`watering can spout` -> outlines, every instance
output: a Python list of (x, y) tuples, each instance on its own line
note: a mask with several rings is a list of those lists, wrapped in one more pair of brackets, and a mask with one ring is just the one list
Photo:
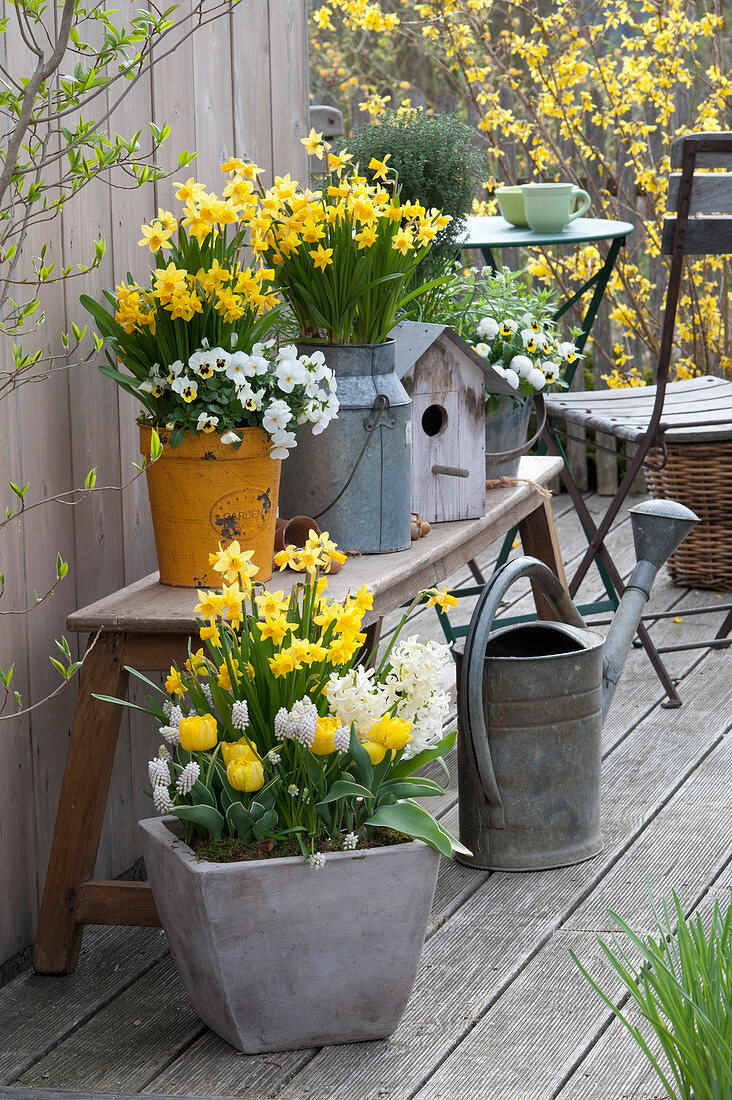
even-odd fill
[(694, 512), (677, 502), (666, 500), (651, 500), (630, 509), (637, 563), (622, 597), (605, 642), (603, 670), (602, 714), (604, 718), (611, 702), (644, 608), (659, 570), (671, 554), (675, 551), (698, 520)]

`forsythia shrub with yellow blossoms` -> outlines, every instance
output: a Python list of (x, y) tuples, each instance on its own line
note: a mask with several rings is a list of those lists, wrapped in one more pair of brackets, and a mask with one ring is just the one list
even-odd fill
[[(487, 169), (499, 182), (568, 179), (592, 193), (592, 216), (631, 221), (636, 229), (621, 252), (607, 293), (613, 325), (626, 351), (643, 349), (649, 365), (657, 359), (666, 269), (660, 246), (673, 138), (692, 131), (723, 131), (732, 128), (732, 74), (729, 61), (729, 19), (722, 4), (708, 0), (601, 0), (591, 5), (565, 0), (532, 6), (516, 0), (327, 0), (312, 11), (311, 46), (315, 81), (346, 105), (354, 91), (367, 95), (360, 107), (372, 120), (397, 103), (382, 95), (385, 72), (411, 76), (434, 110), (440, 101), (459, 102), (476, 122), (486, 143)], [(698, 258), (687, 264), (675, 335), (680, 378), (694, 373), (732, 369), (729, 262), (726, 258)], [(603, 263), (597, 245), (537, 254), (532, 274), (557, 288), (564, 299)], [(618, 367), (611, 346), (596, 349), (597, 370)], [(495, 203), (476, 203), (475, 213), (494, 214)], [(411, 96), (408, 79), (394, 89), (398, 98)]]
[(264, 194), (262, 219), (265, 262), (274, 269), (276, 286), (293, 311), (302, 337), (332, 344), (374, 344), (385, 340), (399, 312), (424, 286), (405, 294), (416, 268), (430, 248), (436, 234), (452, 219), (400, 196), (397, 178), (388, 165), (388, 158), (368, 164), (378, 182), (369, 184), (345, 149), (336, 155), (314, 130), (303, 142), (311, 155), (328, 158), (325, 189), (313, 192), (287, 177)]
[[(327, 575), (332, 562), (345, 560), (328, 536), (312, 533), (304, 549), (289, 546), (275, 558), (281, 569), (288, 565), (304, 574), (288, 598), (253, 582), (257, 569), (236, 541), (211, 556), (214, 569), (222, 575), (221, 592), (199, 591), (200, 649), (190, 648), (185, 668), (172, 667), (164, 685), (168, 698), (162, 705), (151, 696), (149, 713), (157, 720), (164, 743), (148, 767), (153, 800), (159, 812), (174, 814), (184, 823), (187, 839), (233, 837), (247, 844), (270, 840), (274, 846), (293, 837), (314, 868), (324, 864), (323, 848), (352, 849), (367, 841), (377, 825), (420, 838), (448, 856), (461, 847), (413, 798), (442, 793), (438, 783), (412, 774), (430, 760), (441, 758), (455, 742), (455, 733), (441, 737), (449, 707), (447, 695), (436, 687), (440, 670), (450, 659), (446, 645), (399, 638), (408, 610), (377, 669), (355, 664), (366, 637), (361, 622), (374, 601), (365, 586), (339, 603), (327, 598)], [(445, 590), (432, 589), (415, 598), (444, 607), (457, 602)]]
[[(158, 218), (143, 228), (139, 245), (153, 254), (155, 262), (147, 285), (123, 283), (104, 292), (108, 307), (82, 296), (109, 348), (102, 371), (141, 401), (154, 427), (166, 429), (171, 447), (179, 446), (186, 433), (218, 433), (224, 443), (240, 445), (240, 428), (261, 427), (272, 435), (272, 458), (285, 458), (296, 442), (296, 427), (309, 422), (317, 435), (337, 413), (336, 382), (321, 352), (300, 356), (293, 345), (278, 348), (265, 337), (277, 319), (280, 302), (274, 287), (274, 270), (262, 261), (263, 233), (271, 224), (264, 212), (266, 198), (258, 180), (261, 168), (233, 157), (221, 166), (227, 180), (221, 197), (191, 178), (178, 185), (177, 197), (184, 207), (178, 217), (161, 208)], [(127, 368), (128, 375), (119, 370), (115, 362)]]

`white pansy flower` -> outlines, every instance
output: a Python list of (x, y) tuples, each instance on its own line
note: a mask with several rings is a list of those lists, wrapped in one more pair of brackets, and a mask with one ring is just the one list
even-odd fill
[(245, 353), (240, 351), (231, 355), (225, 370), (225, 375), (238, 386), (246, 384), (250, 378), (254, 376), (255, 372), (255, 368), (251, 361), (251, 357)]
[(282, 430), (279, 430), (272, 433), (272, 437), (273, 448), (270, 453), (270, 457), (275, 460), (288, 458), (289, 450), (296, 446), (296, 438), (295, 433)]
[(252, 356), (262, 356), (265, 351), (274, 347), (276, 342), (273, 338), (268, 341), (264, 342), (259, 341), (254, 343), (252, 347)]
[(197, 395), (198, 389), (198, 384), (195, 379), (182, 375), (175, 377), (171, 384), (171, 388), (188, 403), (192, 402)]
[(219, 418), (203, 411), (198, 417), (196, 425), (196, 430), (199, 432), (210, 433), (214, 431), (219, 422)]
[(241, 441), (241, 437), (237, 433), (233, 431), (229, 431), (221, 436), (221, 444), (231, 444), (236, 443)]
[(229, 364), (231, 358), (231, 354), (220, 347), (213, 347), (209, 353), (213, 361), (213, 367), (216, 372), (225, 372)]
[(295, 345), (285, 345), (278, 350), (277, 361), (278, 363), (289, 360), (292, 361), (298, 361), (298, 353)]
[(306, 382), (308, 376), (306, 369), (299, 360), (286, 358), (278, 361), (274, 371), (278, 386), (283, 392), (291, 393), (296, 385), (300, 385)]
[(492, 317), (484, 317), (477, 326), (477, 335), (482, 338), (491, 340), (498, 334), (499, 328), (498, 322)]
[(184, 365), (181, 360), (177, 360), (168, 366), (167, 371), (167, 380), (172, 384), (173, 380), (179, 376), (184, 369)]
[(558, 344), (557, 349), (558, 354), (567, 362), (571, 363), (576, 359), (581, 357), (574, 343), (567, 341), (563, 341)]
[(520, 377), (527, 378), (529, 373), (534, 367), (534, 363), (528, 356), (522, 355), (516, 355), (511, 360), (509, 364), (509, 369), (515, 372)]
[(559, 373), (557, 365), (550, 360), (544, 360), (541, 364), (541, 368), (544, 374), (546, 382), (550, 384), (557, 380)]
[(543, 348), (545, 342), (543, 334), (530, 328), (522, 330), (520, 334), (524, 346), (528, 351), (532, 353)]
[(285, 428), (292, 418), (292, 413), (288, 405), (285, 401), (277, 399), (273, 401), (266, 411), (262, 421), (262, 425), (265, 431), (271, 433), (277, 430)]

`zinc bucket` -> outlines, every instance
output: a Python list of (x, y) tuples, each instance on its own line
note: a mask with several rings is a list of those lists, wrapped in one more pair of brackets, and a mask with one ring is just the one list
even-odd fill
[[(338, 415), (320, 435), (314, 435), (307, 424), (300, 429), (294, 460), (285, 464), (280, 495), (280, 516), (286, 519), (302, 513), (312, 517), (344, 551), (376, 554), (407, 549), (411, 544), (411, 401), (395, 371), (395, 344), (393, 340), (373, 345), (318, 345), (337, 380)], [(299, 344), (298, 352), (313, 352), (313, 344)]]
[(499, 408), (495, 413), (486, 413), (485, 421), (486, 455), (486, 478), (493, 480), (502, 476), (515, 477), (518, 471), (520, 460), (520, 454), (506, 461), (492, 461), (492, 456), (520, 448), (526, 443), (528, 429), (532, 406), (532, 402), (528, 397), (518, 406), (509, 395), (497, 395)]
[[(281, 462), (270, 458), (271, 437), (260, 428), (245, 428), (238, 431), (243, 439), (238, 450), (223, 444), (216, 433), (187, 435), (182, 444), (174, 449), (169, 446), (167, 432), (159, 432), (163, 448), (160, 458), (146, 468), (146, 473), (161, 584), (183, 587), (221, 586), (221, 574), (213, 571), (209, 563), (209, 553), (237, 539), (243, 550), (253, 550), (252, 563), (260, 569), (255, 579), (265, 581), (271, 578)], [(140, 425), (141, 452), (150, 455), (151, 426)]]

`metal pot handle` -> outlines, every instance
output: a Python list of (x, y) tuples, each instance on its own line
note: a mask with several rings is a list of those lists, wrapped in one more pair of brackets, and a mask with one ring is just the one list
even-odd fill
[(527, 453), (541, 437), (546, 422), (547, 416), (543, 394), (536, 393), (533, 399), (537, 414), (537, 418), (539, 425), (536, 432), (531, 439), (517, 447), (504, 452), (486, 453), (485, 457), (487, 462), (508, 462)]
[(585, 623), (569, 595), (549, 567), (536, 558), (524, 556), (509, 561), (495, 572), (485, 586), (477, 602), (467, 631), (464, 656), (461, 666), (459, 689), (461, 709), (465, 717), (467, 739), (471, 743), (476, 766), (486, 799), (491, 807), (490, 827), (505, 828), (503, 803), (497, 783), (489, 746), (483, 706), (483, 673), (487, 647), (494, 619), (504, 595), (512, 584), (523, 576), (537, 584), (560, 620), (575, 627), (585, 628)]

